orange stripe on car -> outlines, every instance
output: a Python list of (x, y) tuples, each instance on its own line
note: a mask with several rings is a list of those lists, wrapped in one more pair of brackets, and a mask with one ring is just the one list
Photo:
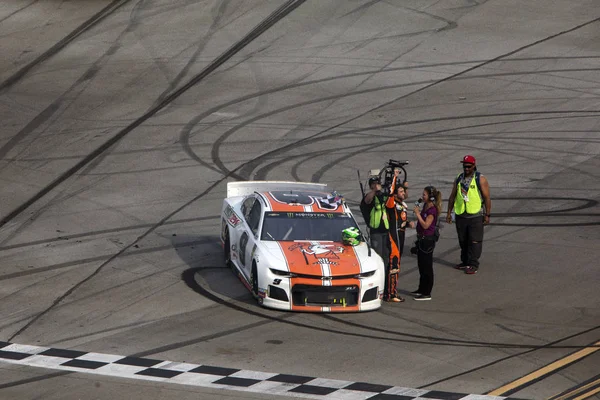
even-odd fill
[[(304, 199), (310, 201), (310, 204), (308, 201), (297, 203), (284, 202), (277, 199), (274, 196), (271, 192), (262, 192), (262, 197), (268, 201), (272, 211), (277, 212), (307, 212), (305, 208), (306, 207), (312, 211), (308, 212), (331, 213), (344, 213), (344, 207), (340, 205), (333, 210), (331, 209), (319, 206), (318, 202), (313, 195), (308, 196)], [(325, 192), (322, 196), (326, 196)]]
[(337, 307), (332, 307), (328, 310), (331, 312), (342, 312), (359, 311), (360, 309), (358, 305), (356, 306)]

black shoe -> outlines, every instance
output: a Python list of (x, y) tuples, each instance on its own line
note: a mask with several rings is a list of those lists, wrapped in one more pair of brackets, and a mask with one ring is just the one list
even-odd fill
[(422, 294), (417, 290), (415, 291), (410, 292), (411, 295), (415, 296), (419, 296)]
[(467, 274), (476, 274), (478, 272), (478, 268), (472, 267), (468, 267), (463, 271)]
[(415, 295), (414, 300), (419, 301), (424, 301), (431, 300), (431, 296), (427, 295), (421, 295), (423, 294), (416, 296)]
[(468, 268), (469, 268), (469, 267), (462, 263), (458, 264), (453, 267), (458, 270), (464, 270)]

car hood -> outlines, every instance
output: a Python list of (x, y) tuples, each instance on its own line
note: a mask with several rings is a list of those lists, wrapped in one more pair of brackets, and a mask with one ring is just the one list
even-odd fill
[(268, 255), (270, 267), (282, 270), (288, 270), (292, 273), (321, 276), (341, 276), (352, 275), (371, 271), (383, 267), (383, 261), (372, 249), (369, 257), (368, 250), (366, 243), (362, 243), (358, 246), (349, 246), (339, 242), (299, 241), (266, 241), (262, 243)]

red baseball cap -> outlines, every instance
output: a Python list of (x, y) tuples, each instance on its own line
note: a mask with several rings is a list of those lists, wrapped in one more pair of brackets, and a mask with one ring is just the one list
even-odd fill
[(470, 155), (465, 155), (462, 160), (461, 163), (474, 164), (476, 164), (476, 160), (474, 156)]

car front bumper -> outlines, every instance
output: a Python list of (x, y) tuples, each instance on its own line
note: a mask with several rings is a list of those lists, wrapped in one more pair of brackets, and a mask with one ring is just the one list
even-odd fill
[(310, 312), (358, 312), (374, 310), (381, 307), (384, 282), (382, 270), (377, 269), (373, 275), (365, 277), (346, 277), (338, 279), (334, 277), (311, 277), (283, 276), (267, 270), (260, 281), (262, 285), (259, 289), (259, 301), (263, 306), (276, 309)]

